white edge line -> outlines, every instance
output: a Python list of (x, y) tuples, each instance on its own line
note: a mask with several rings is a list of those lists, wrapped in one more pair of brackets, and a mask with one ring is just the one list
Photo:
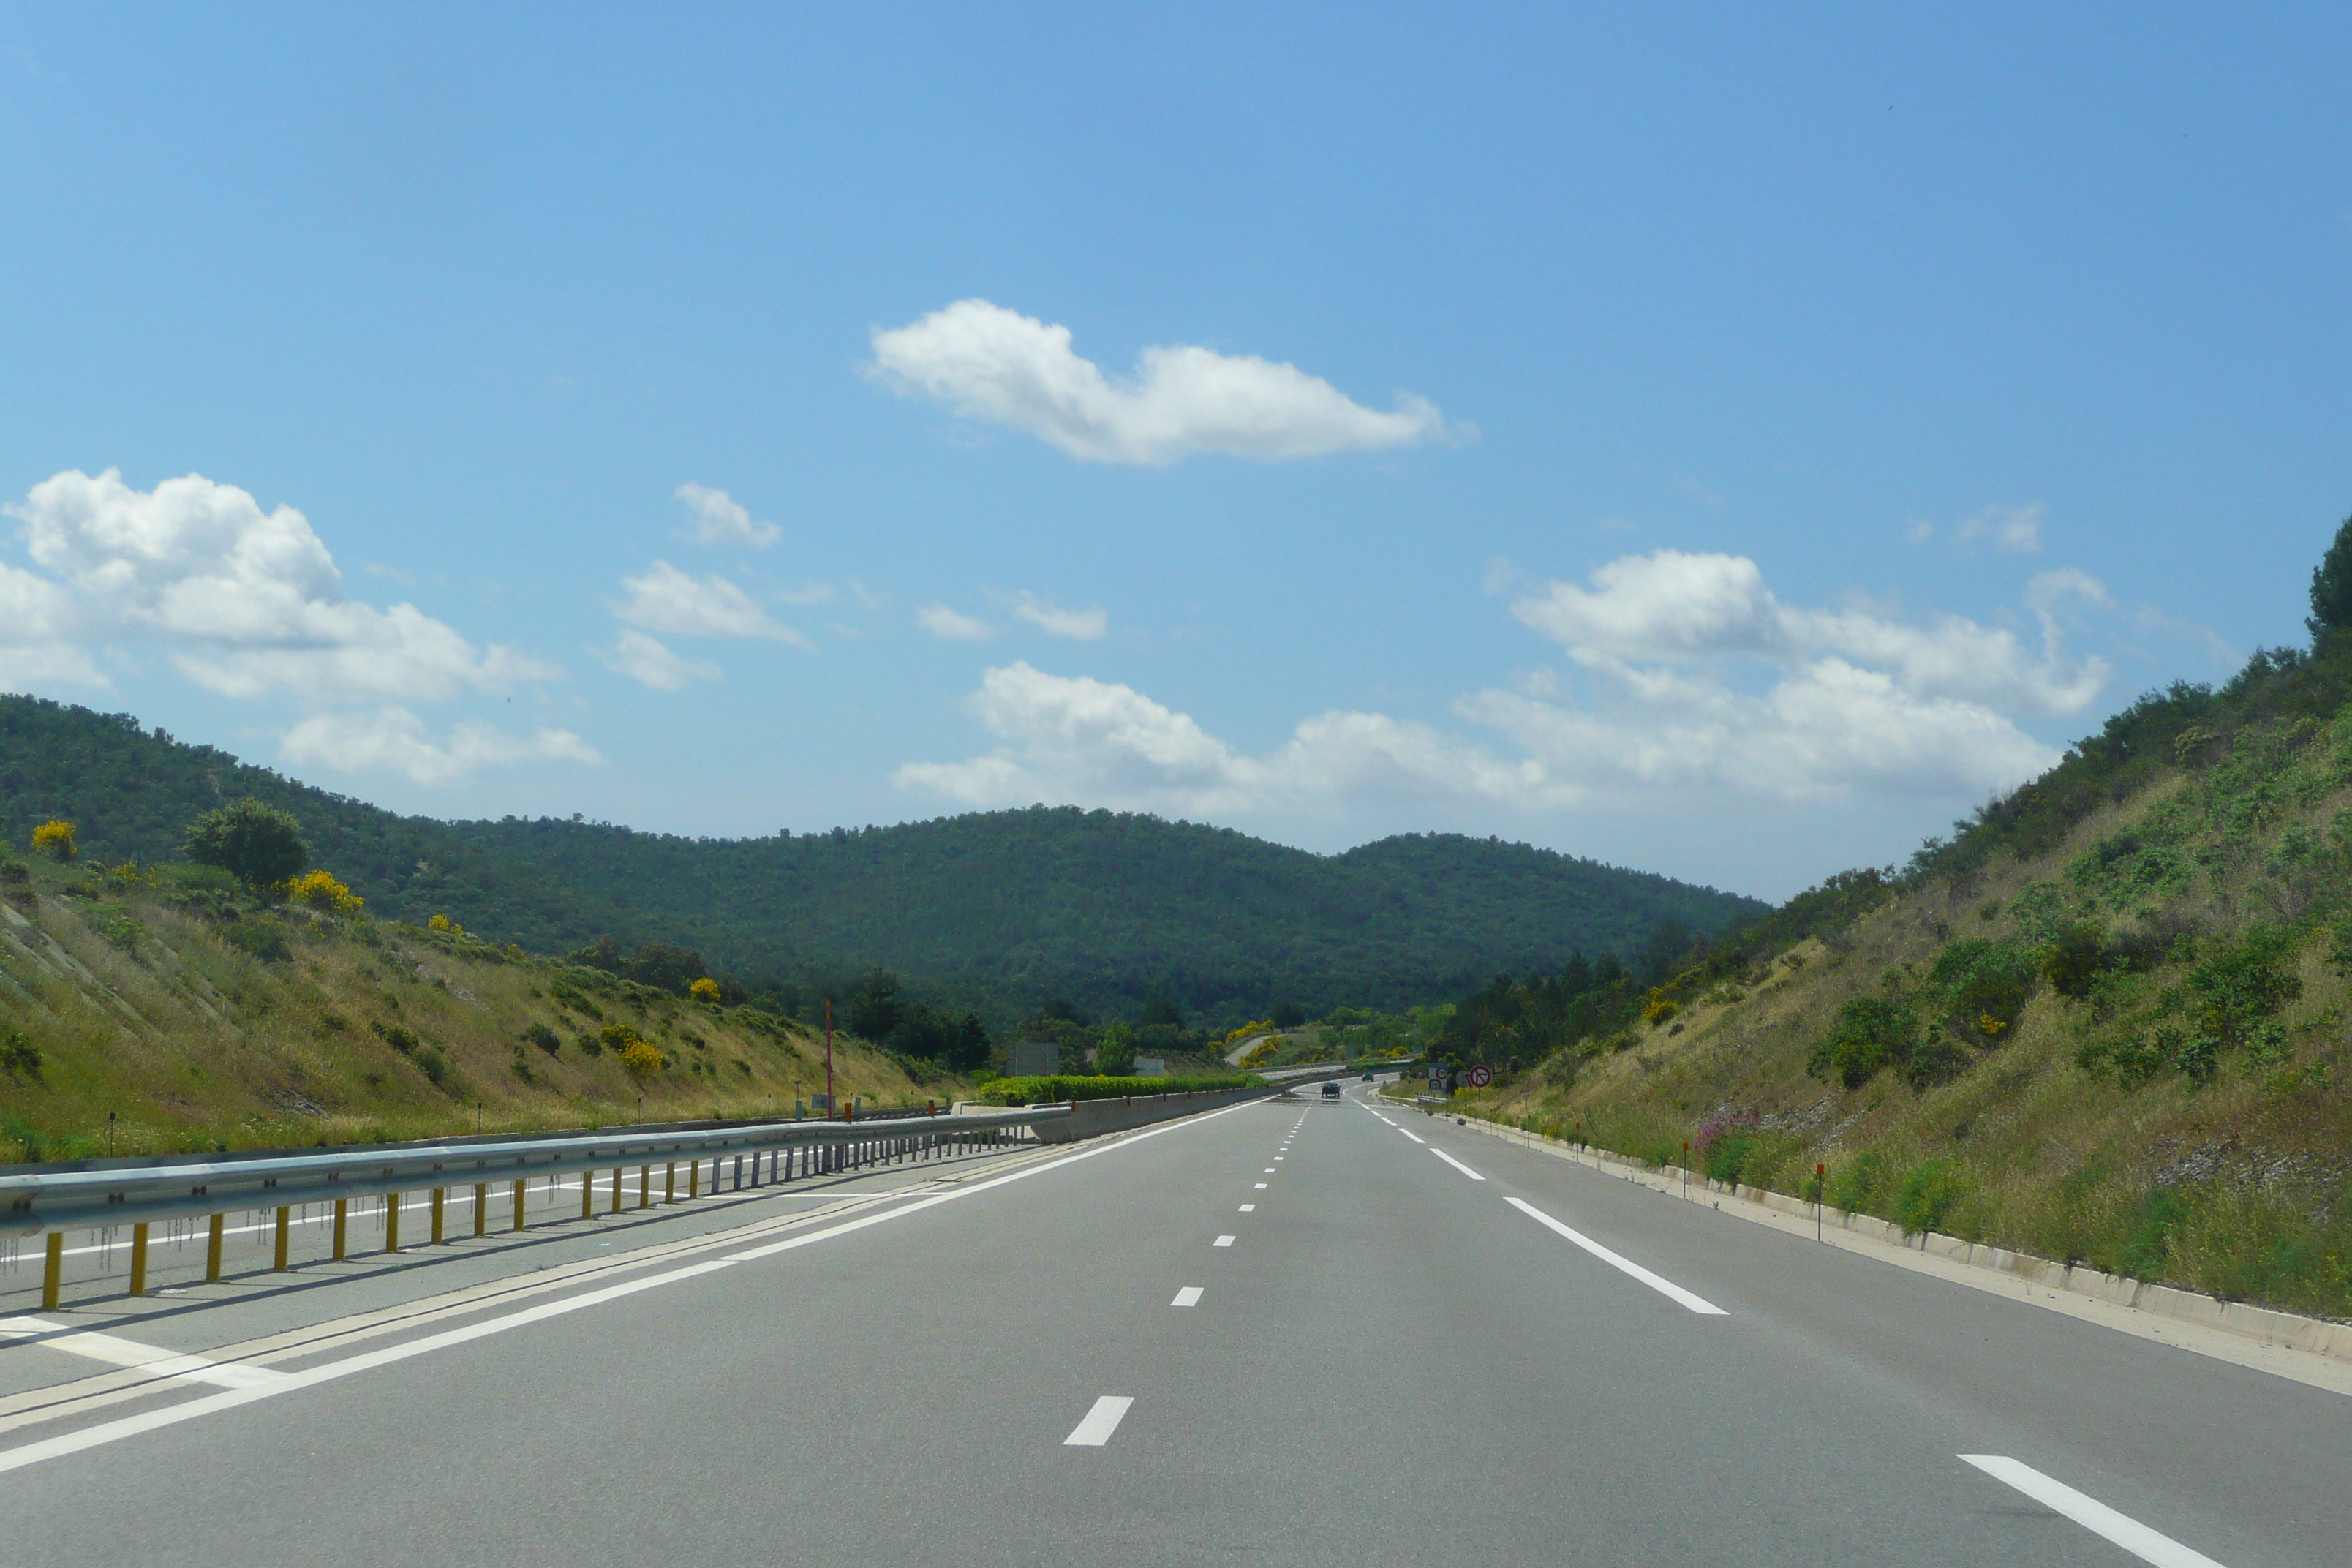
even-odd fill
[(1106, 1394), (1099, 1397), (1076, 1426), (1064, 1441), (1064, 1446), (1101, 1447), (1108, 1442), (1134, 1402), (1133, 1396)]
[(1729, 1316), (1723, 1309), (1617, 1254), (1515, 1195), (1506, 1195), (1506, 1201), (1541, 1224), (1606, 1263), (1666, 1296), (1697, 1314), (1711, 1316)]
[(2004, 1456), (1962, 1454), (1956, 1457), (2158, 1568), (2222, 1568), (2217, 1562), (2014, 1458)]
[(61, 1457), (453, 1346), (612, 1300), (849, 1233), (1131, 1145), (1135, 1142), (1227, 1114), (1253, 1102), (1244, 1101), (1140, 1131), (1132, 1136), (803, 1236), (614, 1285), (294, 1373), (264, 1385), (233, 1389), (0, 1451), (0, 1474)]
[(1426, 1141), (1404, 1128), (1400, 1127), (1396, 1129), (1417, 1143), (1426, 1145)]
[(1484, 1176), (1441, 1149), (1433, 1148), (1432, 1152), (1469, 1178), (1477, 1181), (1486, 1180)]

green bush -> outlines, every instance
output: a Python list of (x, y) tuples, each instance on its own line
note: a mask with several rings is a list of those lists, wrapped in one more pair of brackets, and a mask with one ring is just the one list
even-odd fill
[(1848, 1214), (1870, 1212), (1877, 1206), (1891, 1173), (1885, 1157), (1874, 1150), (1865, 1150), (1833, 1168), (1830, 1179), (1830, 1202)]
[(551, 1057), (555, 1056), (562, 1050), (562, 1040), (550, 1026), (541, 1022), (534, 1022), (524, 1032), (524, 1041)]
[(248, 796), (201, 815), (189, 825), (183, 847), (190, 861), (223, 868), (251, 888), (268, 888), (291, 879), (309, 863), (310, 851), (300, 837), (299, 821), (291, 814)]
[(1908, 1236), (1940, 1230), (1964, 1193), (1959, 1171), (1950, 1161), (1930, 1160), (1914, 1168), (1905, 1177), (1895, 1196), (1895, 1217)]
[(1810, 1075), (1826, 1079), (1834, 1077), (1848, 1089), (1858, 1089), (1885, 1067), (1908, 1058), (1919, 1026), (1916, 1011), (1909, 1005), (1876, 997), (1861, 997), (1843, 1005), (1830, 1037), (1813, 1050), (1806, 1066)]
[(286, 963), (291, 956), (281, 929), (273, 922), (265, 921), (245, 921), (225, 926), (220, 929), (220, 936), (229, 946), (262, 962)]

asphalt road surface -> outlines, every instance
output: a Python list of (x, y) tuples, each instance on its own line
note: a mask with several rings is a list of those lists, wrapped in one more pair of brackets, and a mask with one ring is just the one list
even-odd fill
[(0, 1352), (0, 1561), (12, 1564), (742, 1564), (776, 1563), (1629, 1564), (2332, 1565), (2352, 1563), (2352, 1399), (1759, 1227), (1421, 1116), (1368, 1104), (1356, 1085), (1343, 1102), (1276, 1099), (1088, 1144), (907, 1167), (581, 1220), (451, 1243), (205, 1285), (161, 1271), (165, 1294), (133, 1302), (84, 1283), (59, 1314), (29, 1313), (10, 1274)]

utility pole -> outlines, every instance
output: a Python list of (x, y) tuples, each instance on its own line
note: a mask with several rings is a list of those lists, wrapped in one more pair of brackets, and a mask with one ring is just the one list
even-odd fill
[(829, 997), (824, 1000), (825, 1053), (827, 1088), (826, 1096), (827, 1120), (834, 1119), (835, 1109), (834, 1078), (832, 1004)]

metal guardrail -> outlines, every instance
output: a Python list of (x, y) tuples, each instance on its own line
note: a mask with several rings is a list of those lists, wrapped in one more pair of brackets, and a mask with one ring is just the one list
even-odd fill
[[(1004, 1142), (1009, 1131), (1072, 1114), (1066, 1104), (905, 1119), (661, 1124), (551, 1136), (502, 1135), (384, 1146), (178, 1156), (152, 1161), (104, 1160), (0, 1170), (0, 1235), (47, 1234), (42, 1306), (56, 1310), (60, 1291), (62, 1244), (66, 1229), (131, 1224), (131, 1295), (143, 1295), (148, 1224), (189, 1215), (210, 1215), (207, 1280), (219, 1279), (223, 1223), (230, 1209), (277, 1210), (276, 1268), (287, 1268), (289, 1212), (297, 1205), (328, 1202), (335, 1206), (335, 1258), (343, 1258), (346, 1206), (354, 1198), (433, 1190), (433, 1242), (442, 1241), (442, 1196), (450, 1186), (474, 1185), (474, 1234), (484, 1234), (488, 1186), (511, 1181), (517, 1192), (513, 1229), (523, 1229), (522, 1187), (529, 1179), (613, 1169), (612, 1210), (622, 1208), (622, 1173), (638, 1167), (638, 1207), (651, 1205), (653, 1166), (663, 1166), (663, 1202), (677, 1202), (678, 1167), (687, 1167), (686, 1198), (699, 1196), (706, 1160), (715, 1193), (730, 1160), (740, 1188), (748, 1159), (752, 1186), (902, 1159), (926, 1159)], [(396, 1204), (389, 1206), (386, 1251), (400, 1251)], [(594, 1181), (582, 1182), (583, 1218), (594, 1211)]]

